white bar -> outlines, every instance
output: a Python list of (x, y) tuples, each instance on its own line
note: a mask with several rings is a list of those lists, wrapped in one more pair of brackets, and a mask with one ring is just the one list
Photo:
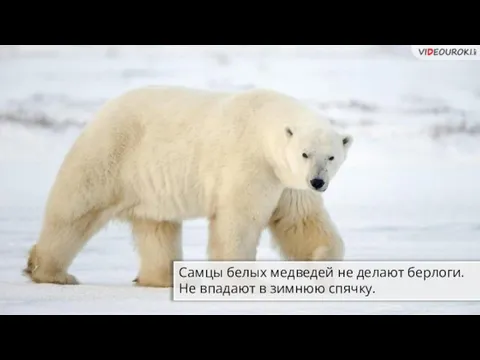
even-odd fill
[(480, 301), (480, 261), (353, 261), (331, 262), (292, 262), (276, 261), (230, 262), (181, 261), (174, 263), (174, 301)]
[(439, 60), (443, 61), (448, 60), (480, 60), (480, 45), (411, 45), (411, 50), (413, 55), (418, 59), (430, 61)]

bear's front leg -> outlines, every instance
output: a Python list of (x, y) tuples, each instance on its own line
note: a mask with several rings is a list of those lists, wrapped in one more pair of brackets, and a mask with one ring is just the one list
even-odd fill
[(173, 261), (180, 261), (182, 258), (182, 244), (181, 240), (182, 224), (174, 222), (158, 222), (147, 220), (137, 220), (132, 222), (132, 229), (137, 245), (140, 258), (140, 270), (138, 276), (134, 281), (138, 286), (153, 287), (173, 287)]
[(257, 249), (262, 231), (267, 227), (270, 217), (278, 202), (281, 192), (281, 187), (268, 186), (260, 182), (246, 186), (238, 186), (237, 189), (244, 189), (241, 193), (237, 191), (232, 194), (223, 198), (223, 202), (217, 207), (215, 215), (210, 219), (209, 226), (208, 256), (211, 261), (256, 261)]
[(261, 233), (264, 227), (246, 214), (239, 214), (232, 210), (228, 210), (217, 213), (214, 217), (210, 219), (209, 228), (208, 257), (210, 261), (253, 261), (256, 259), (257, 249)]
[(263, 163), (258, 163), (253, 159), (248, 163), (230, 164), (224, 180), (224, 186), (218, 190), (219, 196), (215, 207), (214, 214), (209, 220), (208, 259), (214, 261), (255, 261), (257, 254), (257, 249), (262, 232), (266, 227), (283, 191), (283, 187), (270, 171), (263, 172), (258, 170), (265, 166)]
[(270, 231), (272, 239), (282, 255), (286, 260), (301, 261), (336, 261), (343, 260), (344, 256), (344, 245), (343, 240), (328, 213), (323, 202), (322, 196), (309, 191), (286, 189), (282, 194), (277, 207), (270, 220), (268, 227)]

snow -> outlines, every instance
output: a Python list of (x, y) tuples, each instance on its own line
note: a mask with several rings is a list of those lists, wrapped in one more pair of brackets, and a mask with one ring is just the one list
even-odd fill
[[(219, 303), (172, 302), (170, 290), (137, 288), (130, 283), (136, 275), (138, 262), (128, 228), (122, 225), (110, 225), (91, 240), (72, 265), (71, 271), (83, 284), (69, 287), (31, 284), (21, 274), (29, 247), (35, 242), (39, 231), (46, 197), (63, 157), (85, 123), (105, 100), (133, 87), (148, 84), (174, 84), (216, 89), (243, 89), (255, 87), (270, 87), (301, 98), (322, 111), (340, 127), (356, 137), (350, 156), (325, 195), (327, 206), (346, 243), (346, 258), (352, 260), (480, 260), (480, 62), (428, 62), (415, 59), (407, 46), (374, 46), (339, 48), (283, 46), (43, 46), (0, 46), (0, 257), (0, 314), (368, 314), (480, 314), (480, 303), (470, 302), (268, 303), (223, 302)], [(206, 222), (201, 219), (184, 223), (185, 259), (205, 259), (207, 233)], [(259, 259), (278, 259), (265, 232), (262, 238)]]

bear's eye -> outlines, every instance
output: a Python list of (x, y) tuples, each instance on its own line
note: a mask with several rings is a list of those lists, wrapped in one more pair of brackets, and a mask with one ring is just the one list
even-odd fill
[(307, 159), (308, 157), (309, 156), (305, 153), (302, 153), (303, 158)]
[(334, 156), (332, 156), (328, 158), (330, 159), (328, 160), (333, 161), (334, 160)]

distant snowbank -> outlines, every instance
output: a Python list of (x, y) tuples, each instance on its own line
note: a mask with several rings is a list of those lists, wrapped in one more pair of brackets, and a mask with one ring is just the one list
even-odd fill
[(304, 100), (323, 113), (341, 128), (368, 143), (384, 142), (388, 145), (394, 142), (405, 142), (406, 147), (415, 139), (426, 144), (434, 142), (444, 148), (466, 153), (480, 152), (480, 115), (480, 62), (428, 62), (419, 60), (410, 55), (410, 46), (299, 46), (215, 45), (211, 46), (75, 45), (56, 46), (46, 45), (0, 45), (0, 139), (10, 137), (5, 133), (19, 127), (37, 136), (50, 132), (62, 134), (66, 131), (78, 131), (90, 120), (97, 109), (109, 98), (134, 87), (153, 84), (183, 85), (218, 90), (238, 90), (259, 87), (273, 88)]
[(264, 55), (287, 56), (312, 56), (353, 58), (379, 56), (403, 56), (414, 61), (409, 45), (395, 45), (391, 46), (385, 45), (188, 45), (71, 45), (0, 45), (0, 55), (22, 56), (26, 55), (59, 56), (73, 54), (82, 54), (86, 52), (114, 56), (118, 56), (122, 54), (132, 54), (140, 52), (144, 54), (178, 54), (195, 52), (210, 53), (227, 52), (231, 55), (242, 55), (257, 56)]

